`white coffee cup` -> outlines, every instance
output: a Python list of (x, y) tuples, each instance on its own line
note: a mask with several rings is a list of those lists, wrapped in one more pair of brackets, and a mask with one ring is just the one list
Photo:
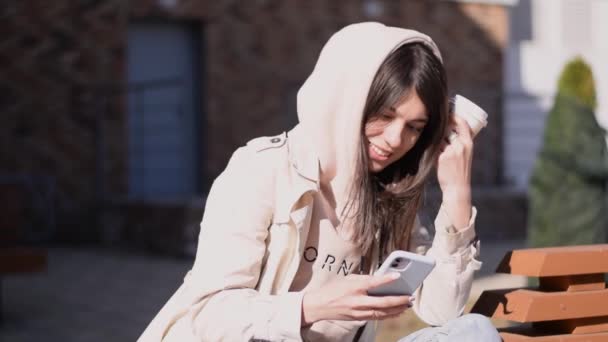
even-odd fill
[[(473, 138), (477, 135), (481, 129), (487, 126), (487, 122), (488, 114), (480, 107), (476, 104), (465, 97), (461, 95), (455, 95), (451, 100), (451, 104), (452, 112), (461, 117), (467, 122), (471, 129)], [(452, 134), (449, 139), (452, 140)]]

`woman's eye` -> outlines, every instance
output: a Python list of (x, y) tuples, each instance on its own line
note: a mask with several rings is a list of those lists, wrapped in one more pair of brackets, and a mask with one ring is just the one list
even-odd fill
[(414, 131), (418, 133), (421, 133), (423, 129), (424, 128), (414, 126), (412, 125), (408, 125), (408, 127), (409, 129)]

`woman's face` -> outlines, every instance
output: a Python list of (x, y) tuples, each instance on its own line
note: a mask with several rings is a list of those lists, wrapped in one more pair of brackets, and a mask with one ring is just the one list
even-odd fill
[(373, 116), (366, 122), (364, 131), (365, 139), (369, 160), (369, 171), (373, 173), (378, 173), (391, 164), (404, 156), (415, 144), (419, 138), (428, 120), (426, 109), (424, 105), (415, 91), (411, 91), (410, 95), (403, 101), (393, 107), (382, 109), (382, 111)]

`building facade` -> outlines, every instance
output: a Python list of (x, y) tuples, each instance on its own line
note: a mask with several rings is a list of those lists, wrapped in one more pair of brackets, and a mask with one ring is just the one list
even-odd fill
[(601, 0), (561, 0), (553, 1), (531, 0), (520, 0), (511, 8), (510, 23), (510, 39), (505, 56), (504, 149), (505, 183), (521, 191), (526, 190), (542, 139), (546, 117), (552, 105), (560, 72), (567, 62), (580, 55), (591, 66), (594, 73), (598, 104), (596, 115), (598, 121), (604, 128), (608, 128), (608, 42), (605, 35), (608, 30), (608, 2)]
[[(5, 183), (43, 184), (53, 190), (47, 201), (53, 210), (55, 236), (114, 240), (132, 233), (163, 236), (168, 228), (176, 241), (195, 234), (204, 196), (213, 179), (221, 172), (233, 150), (255, 136), (279, 134), (296, 123), (295, 101), (297, 90), (312, 70), (322, 46), (335, 31), (351, 23), (371, 20), (423, 31), (435, 39), (443, 53), (451, 92), (463, 94), (481, 105), (490, 113), (489, 125), (477, 139), (473, 180), (477, 189), (504, 185), (503, 162), (503, 55), (509, 42), (508, 9), (503, 2), (492, 1), (368, 0), (321, 1), (277, 0), (233, 1), (155, 0), (99, 0), (77, 1), (59, 0), (50, 2), (16, 1), (1, 9), (3, 38), (0, 49), (0, 179)], [(192, 225), (185, 234), (174, 225)], [(169, 227), (160, 228), (159, 220)]]

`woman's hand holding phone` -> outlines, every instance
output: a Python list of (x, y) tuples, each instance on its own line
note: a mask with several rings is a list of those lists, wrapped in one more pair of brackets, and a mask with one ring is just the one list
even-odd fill
[(397, 273), (390, 273), (380, 276), (351, 274), (346, 277), (332, 281), (317, 289), (308, 291), (304, 294), (302, 308), (302, 327), (321, 320), (381, 320), (396, 317), (412, 306), (414, 298), (406, 295), (394, 296), (370, 296), (368, 291), (394, 281), (401, 276)]
[(435, 260), (431, 257), (401, 250), (395, 250), (388, 255), (374, 275), (379, 276), (391, 273), (398, 273), (400, 276), (392, 282), (386, 283), (379, 286), (368, 291), (370, 295), (378, 296), (401, 295), (411, 295), (419, 288), (435, 266)]

